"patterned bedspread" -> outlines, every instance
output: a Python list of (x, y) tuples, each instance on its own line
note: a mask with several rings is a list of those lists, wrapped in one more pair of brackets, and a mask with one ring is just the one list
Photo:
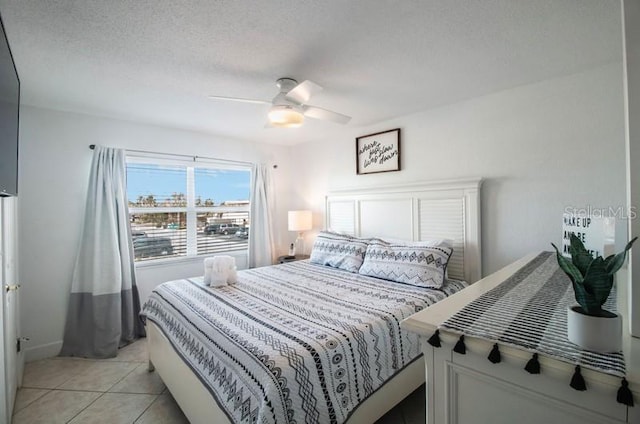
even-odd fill
[(449, 281), (439, 291), (381, 280), (302, 261), (287, 264), (241, 271), (236, 285), (216, 289), (203, 286), (201, 278), (173, 281), (158, 286), (144, 306), (142, 314), (159, 326), (178, 353), (200, 379), (233, 423), (343, 423), (354, 409), (385, 382), (419, 355), (418, 337), (399, 329), (403, 319), (465, 287), (463, 282)]

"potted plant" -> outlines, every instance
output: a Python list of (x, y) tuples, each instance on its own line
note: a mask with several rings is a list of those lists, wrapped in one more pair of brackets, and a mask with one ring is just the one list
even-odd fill
[(584, 246), (581, 240), (572, 233), (570, 241), (569, 253), (572, 255), (570, 260), (564, 257), (553, 243), (552, 244), (556, 251), (558, 264), (571, 280), (576, 300), (579, 305), (569, 306), (568, 311), (567, 329), (569, 340), (585, 349), (600, 352), (616, 352), (621, 350), (622, 321), (620, 315), (606, 310), (602, 308), (612, 289), (614, 276), (624, 263), (627, 251), (630, 250), (637, 237), (631, 240), (622, 252), (609, 256), (605, 259), (601, 256), (594, 257)]

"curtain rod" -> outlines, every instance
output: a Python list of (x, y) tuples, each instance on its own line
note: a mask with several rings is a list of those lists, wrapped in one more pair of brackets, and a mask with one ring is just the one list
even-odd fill
[[(157, 155), (162, 155), (176, 157), (192, 158), (194, 162), (198, 159), (203, 159), (217, 161), (221, 161), (238, 164), (247, 165), (253, 165), (253, 163), (244, 161), (240, 161), (224, 159), (209, 157), (192, 155), (178, 154), (167, 153), (147, 151), (143, 150), (135, 150), (125, 149), (126, 152), (139, 153)], [(88, 146), (92, 150), (94, 150), (96, 146), (94, 143)], [(277, 168), (277, 165), (273, 165), (274, 168)]]

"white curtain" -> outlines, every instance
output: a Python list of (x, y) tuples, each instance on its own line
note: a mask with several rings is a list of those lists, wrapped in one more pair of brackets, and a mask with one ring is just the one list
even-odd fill
[(131, 234), (130, 230), (126, 192), (126, 175), (125, 154), (123, 150), (96, 146), (93, 155), (82, 236), (74, 270), (62, 351), (60, 355), (99, 358), (115, 357), (119, 348), (146, 334), (139, 314), (140, 302), (136, 285)]
[(265, 164), (255, 164), (252, 168), (250, 211), (249, 252), (249, 267), (251, 268), (272, 265), (274, 261), (273, 252), (273, 236), (271, 214), (272, 200), (272, 190), (269, 169)]

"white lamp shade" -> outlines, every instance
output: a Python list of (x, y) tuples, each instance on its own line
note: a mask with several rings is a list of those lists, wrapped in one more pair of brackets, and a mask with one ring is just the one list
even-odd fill
[(288, 211), (288, 230), (300, 232), (305, 231), (312, 229), (312, 212), (308, 210), (297, 210), (293, 211)]

